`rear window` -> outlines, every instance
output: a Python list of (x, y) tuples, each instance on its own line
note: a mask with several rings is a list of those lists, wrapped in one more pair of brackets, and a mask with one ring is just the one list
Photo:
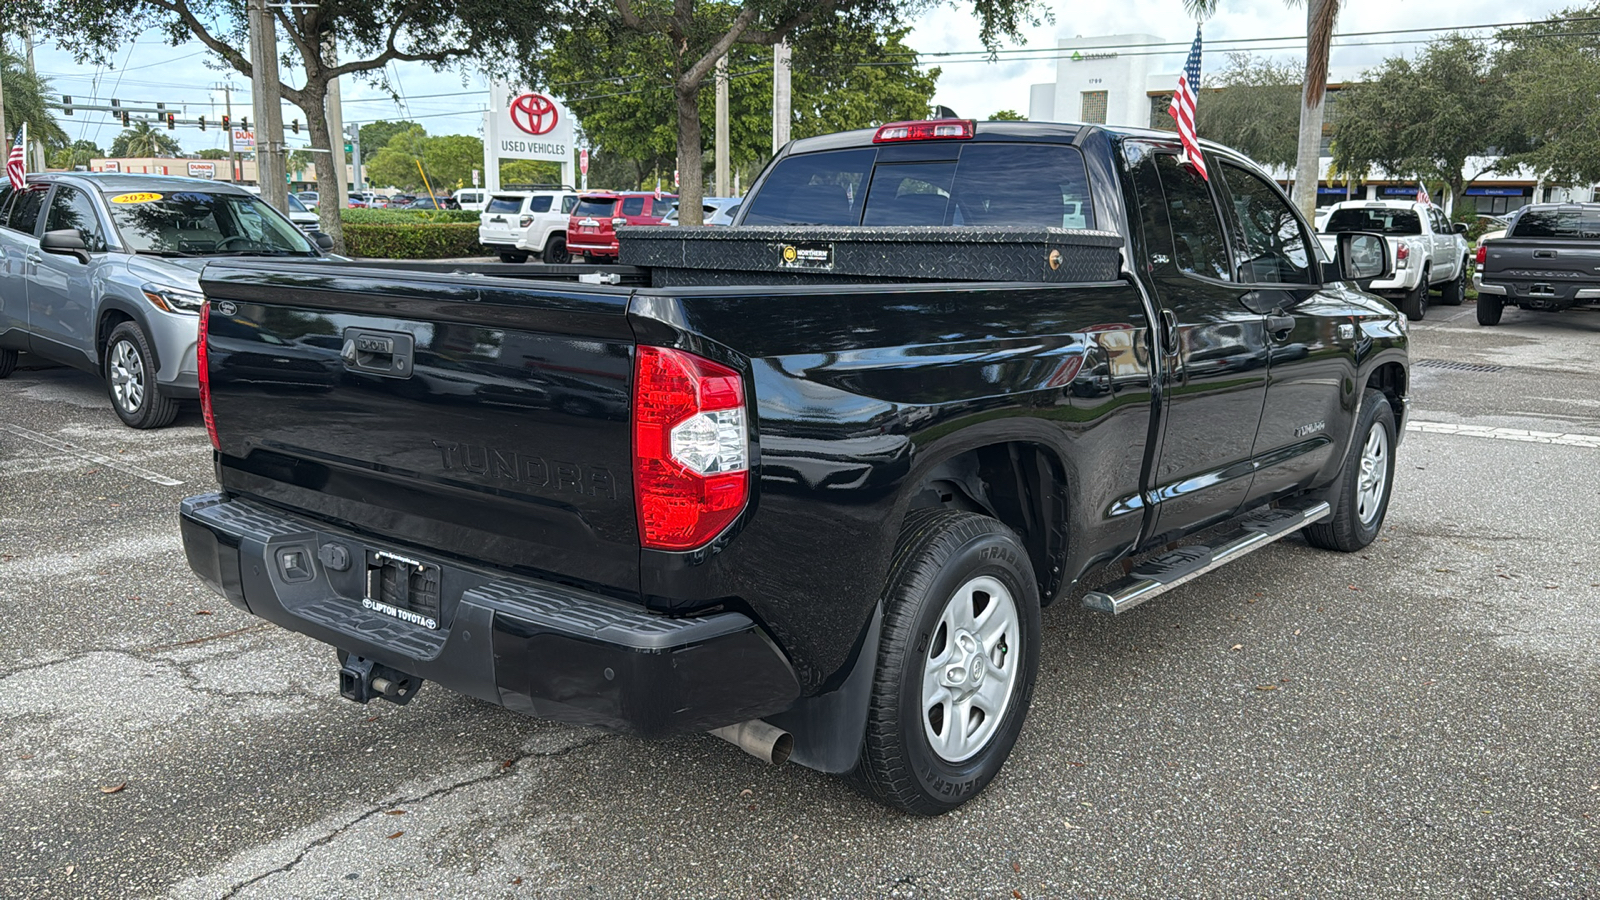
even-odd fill
[(523, 198), (514, 196), (493, 196), (485, 207), (485, 212), (492, 213), (519, 213), (521, 209)]
[(1422, 235), (1420, 216), (1410, 209), (1362, 208), (1334, 210), (1324, 227), (1324, 233), (1357, 232), (1372, 232), (1397, 235)]
[(875, 149), (836, 151), (786, 159), (770, 174), (744, 216), (743, 224), (894, 225), (992, 225), (1089, 229), (1095, 227), (1083, 160), (1077, 149), (1058, 145), (990, 143), (966, 145), (957, 160), (875, 164)]
[(581, 217), (610, 217), (615, 201), (611, 198), (588, 198), (580, 199), (572, 214)]
[(1510, 232), (1509, 237), (1600, 239), (1600, 210), (1574, 209), (1570, 210), (1546, 210), (1526, 211), (1517, 220)]

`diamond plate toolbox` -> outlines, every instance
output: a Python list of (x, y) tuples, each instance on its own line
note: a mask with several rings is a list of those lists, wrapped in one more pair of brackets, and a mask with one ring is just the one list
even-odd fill
[(1119, 278), (1123, 238), (1114, 232), (1025, 227), (917, 226), (885, 227), (849, 226), (780, 226), (686, 227), (619, 227), (620, 264), (650, 268), (653, 286), (916, 282), (973, 281), (1063, 284), (1111, 282)]

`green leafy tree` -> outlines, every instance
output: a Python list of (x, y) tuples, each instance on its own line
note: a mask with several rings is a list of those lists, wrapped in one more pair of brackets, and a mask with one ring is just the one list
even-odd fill
[[(282, 97), (302, 110), (312, 147), (336, 147), (328, 132), (326, 111), (329, 83), (342, 76), (353, 76), (384, 87), (390, 62), (419, 62), (439, 68), (470, 64), (495, 69), (538, 53), (561, 24), (557, 6), (544, 0), (307, 0), (303, 3), (267, 5), (276, 26), (279, 49), (290, 62), (280, 72), (303, 79), (298, 85), (279, 80)], [(53, 37), (81, 60), (103, 59), (134, 36), (154, 32), (175, 45), (197, 39), (222, 66), (252, 77), (245, 0), (8, 0), (0, 6), (0, 25), (30, 20), (48, 23)], [(319, 206), (320, 227), (341, 249), (343, 230), (336, 203)]]
[(407, 128), (392, 135), (389, 141), (374, 154), (366, 164), (365, 174), (369, 182), (409, 190), (419, 190), (424, 186), (416, 164), (424, 158), (425, 146), (428, 137), (424, 128), (419, 125), (413, 124)]
[(483, 141), (476, 136), (456, 135), (429, 136), (423, 143), (422, 164), (434, 191), (453, 191), (470, 184), (473, 169), (482, 167), (484, 159)]
[(118, 134), (111, 146), (110, 155), (114, 157), (177, 157), (181, 152), (181, 148), (177, 140), (161, 130), (156, 129), (148, 121), (139, 121)]
[(211, 160), (217, 160), (226, 159), (228, 155), (227, 151), (220, 148), (206, 148), (199, 151), (195, 154), (196, 158)]
[[(928, 6), (920, 0), (706, 0), (603, 0), (574, 6), (565, 23), (570, 35), (557, 43), (587, 56), (578, 67), (589, 72), (606, 72), (601, 58), (629, 63), (611, 68), (611, 73), (640, 72), (642, 76), (616, 88), (616, 93), (633, 90), (649, 100), (652, 121), (673, 129), (674, 167), (681, 172), (682, 223), (700, 225), (703, 178), (702, 87), (708, 83), (718, 60), (736, 48), (746, 50), (767, 47), (786, 40), (799, 46), (843, 40), (858, 34), (882, 34), (902, 27), (902, 16), (918, 13)], [(979, 19), (979, 36), (986, 47), (997, 47), (1003, 37), (1019, 37), (1024, 23), (1039, 23), (1045, 14), (1040, 0), (975, 0), (973, 7)], [(562, 65), (568, 51), (524, 58), (523, 68), (529, 83), (560, 82), (551, 72)], [(638, 148), (607, 147), (636, 159), (646, 158), (649, 142)], [(844, 98), (833, 96), (818, 99), (837, 103)], [(658, 91), (663, 86), (670, 92), (664, 99)]]
[[(608, 45), (599, 35), (575, 34), (559, 42), (552, 68), (558, 88), (583, 125), (584, 136), (601, 151), (591, 158), (590, 184), (627, 188), (654, 188), (657, 176), (668, 190), (680, 149), (673, 89), (660, 67), (661, 52), (639, 53), (643, 40)], [(796, 40), (792, 56), (792, 136), (796, 138), (866, 127), (888, 121), (925, 118), (940, 69), (920, 70), (915, 52), (902, 43), (905, 28), (885, 33), (814, 31)], [(752, 174), (771, 157), (771, 52), (762, 48), (738, 46), (729, 51), (730, 161), (734, 169)], [(714, 116), (714, 90), (700, 93), (698, 115), (709, 120)], [(699, 156), (702, 172), (709, 167), (712, 133), (703, 130)]]
[(304, 149), (297, 149), (287, 154), (285, 166), (288, 174), (293, 175), (305, 172), (314, 164), (316, 154)]
[(414, 128), (422, 127), (418, 123), (408, 120), (399, 120), (393, 121), (380, 120), (359, 126), (362, 159), (364, 163), (369, 160), (391, 140), (396, 134)]
[[(559, 163), (534, 160), (503, 160), (500, 167), (500, 181), (502, 185), (533, 184), (561, 184), (561, 168)], [(597, 158), (591, 153), (591, 174)]]
[(1026, 116), (1012, 109), (1003, 109), (995, 112), (988, 117), (988, 121), (1028, 121)]
[(1412, 60), (1397, 56), (1364, 73), (1362, 81), (1341, 91), (1333, 146), (1334, 166), (1341, 171), (1366, 171), (1378, 167), (1390, 175), (1444, 183), (1456, 199), (1464, 196), (1464, 190), (1477, 175), (1468, 178), (1462, 173), (1471, 158), (1489, 156), (1508, 140), (1502, 110), (1507, 106), (1508, 84), (1493, 68), (1489, 51), (1481, 42), (1457, 35), (1432, 41)]
[(51, 86), (47, 79), (28, 73), (21, 58), (0, 48), (0, 86), (3, 90), (4, 124), (5, 144), (8, 149), (22, 123), (27, 122), (30, 140), (41, 141), (48, 150), (58, 150), (68, 146), (68, 137), (45, 104)]
[(1205, 90), (1197, 105), (1197, 130), (1200, 135), (1242, 151), (1261, 164), (1293, 167), (1297, 152), (1296, 128), (1300, 112), (1300, 89), (1303, 79), (1301, 66), (1243, 54), (1229, 54), (1227, 66), (1213, 77), (1205, 80), (1205, 87), (1220, 90)]
[(88, 140), (77, 140), (69, 147), (63, 147), (50, 154), (47, 161), (51, 168), (70, 170), (80, 166), (87, 167), (93, 159), (104, 157), (104, 152), (97, 144)]
[(1508, 171), (1523, 164), (1549, 181), (1563, 185), (1600, 183), (1600, 122), (1594, 113), (1594, 98), (1600, 95), (1600, 41), (1592, 22), (1579, 20), (1600, 16), (1600, 2), (1589, 6), (1569, 8), (1536, 25), (1502, 31), (1497, 35), (1501, 48), (1495, 63), (1495, 76), (1506, 83), (1503, 110), (1508, 132), (1522, 137), (1521, 141), (1504, 143), (1501, 167)]

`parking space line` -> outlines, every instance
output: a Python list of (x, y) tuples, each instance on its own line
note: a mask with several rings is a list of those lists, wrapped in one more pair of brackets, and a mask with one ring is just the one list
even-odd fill
[(1537, 431), (1476, 425), (1466, 425), (1445, 423), (1412, 421), (1407, 423), (1406, 430), (1413, 432), (1468, 436), (1511, 441), (1581, 447), (1591, 449), (1600, 449), (1600, 435)]
[(162, 486), (177, 486), (185, 483), (160, 474), (48, 436), (19, 426), (8, 424), (0, 424), (0, 430), (64, 453), (72, 454), (88, 461), (132, 475)]

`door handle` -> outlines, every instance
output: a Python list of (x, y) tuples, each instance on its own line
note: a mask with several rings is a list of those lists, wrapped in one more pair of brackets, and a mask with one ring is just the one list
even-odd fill
[(1294, 316), (1283, 314), (1279, 310), (1273, 313), (1269, 313), (1265, 318), (1265, 326), (1267, 331), (1274, 336), (1283, 335), (1287, 337), (1287, 333), (1292, 331), (1297, 321)]
[(1163, 342), (1165, 353), (1169, 355), (1177, 355), (1179, 351), (1179, 330), (1175, 313), (1170, 310), (1163, 310), (1161, 314), (1163, 330)]
[(1557, 258), (1557, 251), (1547, 249), (1541, 250), (1535, 249), (1532, 254), (1534, 258)]
[(43, 258), (41, 254), (37, 252), (31, 252), (26, 254), (26, 261), (33, 264), (41, 264)]

